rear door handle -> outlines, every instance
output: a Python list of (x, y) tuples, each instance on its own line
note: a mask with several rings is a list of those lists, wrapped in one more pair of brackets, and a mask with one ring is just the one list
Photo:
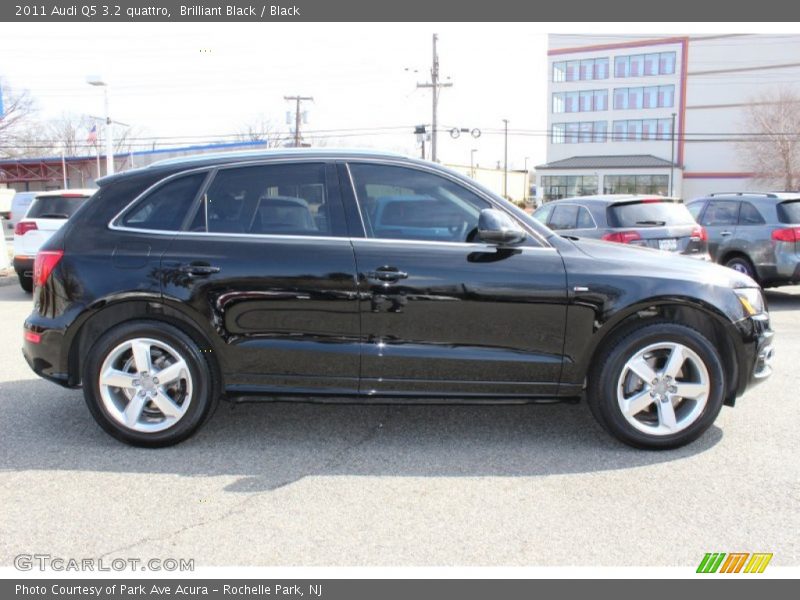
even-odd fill
[(730, 236), (734, 233), (731, 231), (723, 231), (719, 233), (721, 234), (719, 235), (727, 237), (728, 236)]
[(179, 270), (190, 275), (199, 276), (209, 275), (221, 271), (220, 267), (210, 265), (206, 263), (193, 263), (181, 266)]
[(408, 278), (408, 273), (401, 271), (395, 267), (384, 266), (366, 274), (367, 278), (387, 282), (392, 282)]

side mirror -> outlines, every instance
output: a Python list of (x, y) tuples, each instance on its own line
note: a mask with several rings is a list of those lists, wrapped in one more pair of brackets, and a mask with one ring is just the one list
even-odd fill
[(487, 243), (498, 245), (511, 245), (521, 243), (527, 238), (527, 234), (510, 216), (503, 212), (495, 209), (484, 209), (480, 212), (478, 224), (478, 238)]

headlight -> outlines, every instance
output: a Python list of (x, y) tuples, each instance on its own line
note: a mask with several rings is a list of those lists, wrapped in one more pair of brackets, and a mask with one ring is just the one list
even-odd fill
[(763, 296), (760, 288), (737, 288), (734, 291), (743, 307), (746, 315), (748, 316), (752, 316), (766, 312)]

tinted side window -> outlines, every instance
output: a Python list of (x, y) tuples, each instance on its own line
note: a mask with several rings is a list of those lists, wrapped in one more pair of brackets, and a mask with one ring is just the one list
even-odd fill
[(553, 208), (553, 205), (549, 204), (541, 207), (534, 212), (532, 216), (536, 219), (543, 224), (546, 224), (549, 218)]
[(584, 207), (579, 207), (577, 219), (577, 229), (592, 229), (597, 228), (594, 221), (589, 211)]
[(703, 207), (705, 206), (705, 202), (699, 201), (701, 202), (694, 202), (686, 206), (692, 216), (695, 220), (699, 220), (699, 216), (702, 211)]
[(218, 172), (203, 199), (202, 212), (198, 214), (192, 229), (217, 233), (254, 234), (270, 234), (324, 236), (335, 235), (332, 220), (332, 209), (325, 181), (325, 164), (282, 164), (223, 169)]
[(467, 189), (448, 179), (419, 170), (393, 166), (353, 163), (350, 167), (362, 216), (369, 236), (377, 238), (455, 242), (467, 242), (472, 240), (476, 232), (480, 210), (490, 207), (489, 203)]
[(159, 187), (149, 194), (124, 215), (122, 221), (123, 226), (142, 229), (169, 231), (175, 231), (179, 230), (184, 219), (191, 209), (191, 206), (206, 175), (204, 172), (174, 179)]
[(754, 205), (753, 206), (750, 202), (742, 201), (739, 216), (739, 225), (757, 225), (766, 224), (764, 219)]
[(800, 200), (792, 200), (790, 201), (782, 202), (777, 207), (779, 220), (783, 223), (792, 223), (790, 224), (800, 223)]
[(736, 225), (738, 221), (739, 203), (732, 201), (711, 201), (703, 216), (702, 225), (709, 226)]
[(578, 205), (559, 205), (555, 207), (549, 225), (554, 230), (575, 229), (578, 215)]

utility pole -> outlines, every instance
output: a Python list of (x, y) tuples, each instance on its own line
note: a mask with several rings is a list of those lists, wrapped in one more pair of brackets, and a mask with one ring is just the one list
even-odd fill
[(431, 78), (431, 83), (418, 83), (416, 88), (430, 88), (432, 92), (432, 115), (431, 148), (431, 161), (437, 162), (437, 118), (439, 89), (445, 87), (452, 87), (452, 83), (440, 83), (439, 78), (439, 62), (437, 48), (438, 34), (433, 34), (433, 41), (432, 45), (433, 49), (432, 57)]
[(301, 146), (300, 128), (301, 118), (300, 106), (302, 101), (314, 101), (313, 97), (305, 97), (298, 95), (294, 96), (284, 96), (285, 101), (295, 101), (296, 105), (295, 112), (295, 123), (294, 142), (293, 147), (297, 148)]
[(671, 117), (672, 121), (671, 126), (671, 134), (670, 138), (671, 142), (671, 152), (670, 171), (669, 194), (670, 197), (674, 196), (674, 172), (675, 150), (675, 127), (676, 113), (672, 112)]
[(509, 119), (503, 119), (504, 125), (504, 175), (503, 190), (503, 194), (506, 199), (508, 198), (507, 189), (508, 163), (508, 127)]

